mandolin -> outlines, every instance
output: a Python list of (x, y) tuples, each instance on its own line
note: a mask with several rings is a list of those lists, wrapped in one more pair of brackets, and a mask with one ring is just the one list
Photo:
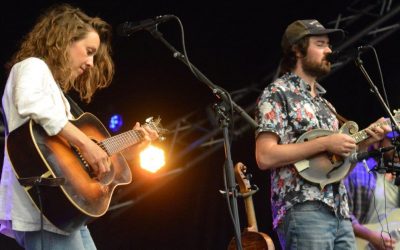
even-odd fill
[[(297, 162), (294, 165), (300, 176), (306, 180), (319, 185), (323, 189), (326, 185), (340, 181), (347, 175), (351, 168), (352, 164), (350, 161), (350, 157), (344, 157), (327, 152), (325, 152)], [(358, 131), (358, 125), (352, 121), (348, 121), (341, 127), (338, 133), (344, 133), (349, 135), (355, 140), (357, 144), (369, 138), (371, 136), (364, 130)], [(317, 138), (334, 134), (334, 131), (321, 129), (315, 129), (302, 134), (295, 143), (300, 143), (316, 139)], [(400, 112), (394, 110), (396, 123), (400, 121)], [(375, 125), (376, 126), (390, 125), (390, 120), (386, 120)], [(355, 153), (355, 149), (354, 151), (351, 153)]]
[[(255, 192), (251, 187), (249, 179), (245, 175), (247, 167), (243, 163), (239, 162), (235, 165), (235, 177), (237, 181), (239, 186), (240, 192), (244, 199), (246, 212), (247, 216), (248, 226), (241, 235), (242, 247), (243, 249), (252, 250), (256, 249), (265, 250), (274, 250), (275, 248), (272, 239), (266, 234), (258, 231), (257, 223), (254, 208), (252, 196)], [(236, 241), (234, 237), (228, 245), (228, 249), (231, 250), (236, 249)]]

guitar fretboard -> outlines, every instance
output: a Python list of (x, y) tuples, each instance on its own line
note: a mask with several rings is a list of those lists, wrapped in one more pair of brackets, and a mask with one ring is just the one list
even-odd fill
[(106, 139), (101, 142), (100, 145), (104, 148), (110, 157), (113, 154), (117, 153), (128, 147), (137, 143), (143, 140), (144, 136), (142, 132), (134, 130), (131, 130), (120, 134)]

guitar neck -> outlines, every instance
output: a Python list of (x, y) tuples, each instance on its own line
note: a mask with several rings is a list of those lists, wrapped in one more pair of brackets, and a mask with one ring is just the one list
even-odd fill
[[(350, 136), (355, 140), (357, 144), (363, 141), (364, 140), (369, 138), (370, 136), (366, 131), (365, 129), (364, 129)], [(387, 121), (380, 122), (378, 123), (374, 126), (371, 128), (375, 127), (378, 127), (391, 124), (390, 123), (390, 120), (385, 120)]]
[(144, 137), (143, 133), (141, 131), (131, 130), (126, 132), (125, 132), (112, 137), (108, 138), (104, 140), (100, 143), (103, 148), (105, 149), (108, 154), (108, 155), (112, 155), (121, 151), (126, 148), (130, 146), (138, 143), (142, 141)]
[(245, 205), (247, 217), (249, 231), (251, 231), (258, 232), (258, 228), (256, 218), (252, 196), (251, 195), (245, 198), (244, 199)]

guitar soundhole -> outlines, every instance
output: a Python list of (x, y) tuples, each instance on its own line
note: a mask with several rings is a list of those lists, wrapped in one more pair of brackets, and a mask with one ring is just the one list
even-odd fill
[(327, 157), (329, 160), (331, 164), (335, 164), (335, 160), (334, 157), (336, 156), (331, 153), (327, 153)]

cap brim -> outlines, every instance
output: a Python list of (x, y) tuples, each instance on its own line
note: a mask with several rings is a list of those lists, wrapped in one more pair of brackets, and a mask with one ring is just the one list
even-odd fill
[(330, 43), (332, 44), (336, 44), (344, 39), (345, 35), (344, 31), (341, 29), (325, 29), (323, 30), (311, 30), (309, 33), (309, 35), (328, 35), (330, 39)]

